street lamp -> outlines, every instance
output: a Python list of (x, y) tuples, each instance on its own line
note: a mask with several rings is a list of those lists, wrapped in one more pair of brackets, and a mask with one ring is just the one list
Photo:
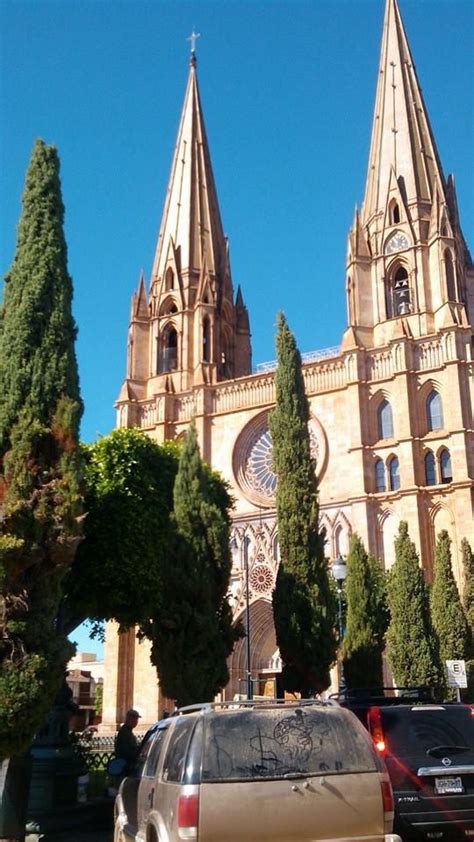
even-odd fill
[[(340, 554), (333, 562), (331, 566), (331, 573), (336, 582), (337, 587), (338, 607), (338, 617), (339, 639), (340, 646), (342, 644), (344, 633), (342, 603), (343, 584), (347, 574), (347, 566), (345, 561)], [(339, 690), (345, 690), (345, 686), (344, 673), (342, 659), (341, 660), (339, 684)]]
[[(243, 543), (243, 564), (244, 570), (245, 592), (246, 616), (245, 626), (246, 634), (246, 673), (247, 695), (248, 700), (253, 699), (253, 690), (251, 670), (251, 653), (250, 630), (250, 609), (249, 586), (249, 575), (248, 548), (250, 540), (246, 533), (246, 527), (243, 532), (242, 545)], [(230, 544), (233, 549), (237, 549), (237, 542), (235, 536)]]
[(249, 576), (248, 553), (248, 545), (250, 540), (244, 531), (243, 544), (244, 548), (243, 552), (244, 560), (245, 584), (246, 596), (246, 661), (247, 683), (247, 699), (250, 700), (253, 698), (253, 692), (251, 672), (251, 654), (250, 631), (250, 615), (249, 592)]

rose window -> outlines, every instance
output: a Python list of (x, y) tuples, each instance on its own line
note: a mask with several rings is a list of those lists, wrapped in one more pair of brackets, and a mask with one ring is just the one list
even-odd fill
[(274, 577), (273, 572), (270, 566), (266, 564), (256, 564), (252, 569), (249, 578), (252, 591), (256, 593), (263, 594), (273, 589), (274, 583)]
[[(233, 466), (237, 482), (247, 499), (259, 506), (271, 507), (275, 506), (275, 497), (277, 485), (277, 477), (273, 469), (272, 450), (272, 439), (268, 424), (268, 411), (264, 411), (251, 421), (242, 431), (235, 446), (233, 456)], [(317, 466), (317, 471), (320, 478), (324, 468), (326, 453), (324, 433), (317, 419), (312, 416), (309, 423), (310, 453)]]

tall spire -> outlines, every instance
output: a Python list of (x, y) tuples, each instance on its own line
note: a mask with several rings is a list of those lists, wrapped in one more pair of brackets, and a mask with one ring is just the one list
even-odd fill
[(424, 102), (396, 0), (386, 0), (380, 63), (365, 197), (362, 208), (362, 223), (368, 223), (375, 214), (384, 210), (392, 172), (397, 180), (402, 179), (403, 189), (407, 203), (433, 201), (436, 189), (444, 196), (444, 179)]
[(152, 281), (163, 276), (169, 254), (170, 243), (180, 250), (180, 264), (182, 272), (200, 273), (205, 262), (208, 272), (218, 272), (225, 264), (226, 247), (221, 221), (197, 81), (195, 52), (192, 48), (189, 65), (189, 75), (170, 176), (164, 210), (153, 267)]

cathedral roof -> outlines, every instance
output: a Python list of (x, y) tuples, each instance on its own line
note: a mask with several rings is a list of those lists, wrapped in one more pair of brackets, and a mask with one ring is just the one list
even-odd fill
[(221, 222), (219, 209), (196, 74), (196, 59), (193, 51), (191, 55), (188, 80), (168, 186), (165, 204), (153, 267), (152, 279), (162, 278), (170, 248), (179, 253), (180, 270), (201, 273), (204, 267), (211, 273), (217, 273), (226, 266), (226, 245)]
[(364, 224), (384, 208), (392, 171), (398, 179), (402, 178), (407, 203), (433, 201), (436, 189), (444, 196), (444, 179), (427, 113), (396, 0), (386, 0), (380, 63), (365, 196), (361, 216)]

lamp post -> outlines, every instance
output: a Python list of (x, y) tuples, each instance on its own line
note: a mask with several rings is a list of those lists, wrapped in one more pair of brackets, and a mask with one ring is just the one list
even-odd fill
[(249, 592), (249, 576), (248, 553), (249, 538), (244, 531), (243, 544), (243, 551), (245, 580), (246, 602), (246, 661), (247, 683), (247, 699), (250, 700), (253, 698), (253, 690), (251, 672), (251, 654), (250, 631), (250, 615)]
[[(331, 568), (331, 573), (336, 582), (337, 587), (338, 607), (339, 644), (341, 645), (343, 640), (344, 634), (342, 603), (343, 584), (347, 574), (347, 566), (345, 561), (340, 554), (333, 562)], [(339, 690), (344, 692), (345, 686), (344, 673), (342, 659), (341, 660), (339, 683)]]

